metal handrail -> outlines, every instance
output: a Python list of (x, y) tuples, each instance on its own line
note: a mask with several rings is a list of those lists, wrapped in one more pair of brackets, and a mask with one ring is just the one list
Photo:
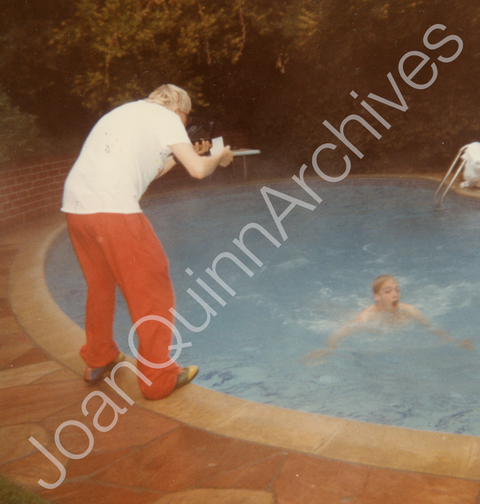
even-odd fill
[[(437, 203), (437, 196), (440, 190), (450, 175), (459, 159), (464, 153), (468, 145), (464, 145), (459, 151), (455, 159), (448, 170), (446, 174), (435, 193), (435, 203)], [(445, 190), (442, 195), (439, 201), (440, 205), (442, 203), (444, 198), (463, 168), (467, 160), (463, 160), (459, 167), (457, 169), (453, 177)]]

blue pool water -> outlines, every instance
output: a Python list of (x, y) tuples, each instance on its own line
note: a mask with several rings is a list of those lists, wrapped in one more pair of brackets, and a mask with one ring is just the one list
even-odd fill
[[(197, 364), (200, 368), (197, 384), (225, 393), (263, 403), (327, 415), (398, 426), (446, 432), (480, 435), (480, 409), (478, 405), (480, 386), (480, 204), (450, 193), (440, 208), (433, 204), (434, 185), (426, 182), (347, 179), (335, 185), (313, 180), (308, 183), (323, 200), (320, 205), (293, 182), (267, 186), (316, 206), (313, 211), (296, 205), (281, 222), (288, 237), (284, 242), (257, 186), (205, 190), (151, 198), (141, 204), (169, 256), (178, 312), (194, 326), (202, 326), (206, 320), (205, 310), (186, 292), (190, 287), (218, 313), (204, 329), (196, 333), (177, 322), (183, 341), (193, 343), (180, 354), (179, 364)], [(321, 365), (307, 368), (300, 359), (312, 350), (326, 346), (330, 334), (372, 302), (371, 281), (383, 272), (396, 276), (402, 288), (402, 301), (416, 306), (435, 324), (457, 339), (471, 338), (478, 348), (473, 352), (447, 344), (417, 324), (378, 333), (359, 332), (342, 341), (337, 350)], [(56, 302), (75, 321), (83, 327), (85, 284), (66, 231), (59, 236), (49, 251), (46, 265), (47, 283)], [(245, 233), (245, 243), (264, 265), (258, 266), (232, 243), (245, 225), (254, 222), (263, 226), (281, 244), (278, 248), (254, 229)], [(118, 298), (115, 334), (122, 350), (131, 354), (126, 339), (132, 325), (123, 298)], [(218, 262), (217, 274), (237, 293), (233, 297), (205, 272), (222, 252), (232, 252), (253, 273), (251, 277), (227, 258)], [(223, 307), (194, 281), (200, 277), (227, 303)], [(279, 216), (290, 202), (270, 196)]]

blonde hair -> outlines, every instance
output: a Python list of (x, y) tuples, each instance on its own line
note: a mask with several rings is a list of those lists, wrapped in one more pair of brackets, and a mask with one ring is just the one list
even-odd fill
[(374, 279), (372, 286), (374, 294), (378, 293), (385, 282), (390, 279), (395, 279), (394, 277), (390, 275), (384, 274), (385, 275), (381, 275)]
[(187, 114), (190, 113), (192, 106), (190, 97), (186, 91), (172, 84), (166, 84), (161, 86), (151, 93), (145, 101), (155, 103), (165, 107), (172, 111), (176, 109)]

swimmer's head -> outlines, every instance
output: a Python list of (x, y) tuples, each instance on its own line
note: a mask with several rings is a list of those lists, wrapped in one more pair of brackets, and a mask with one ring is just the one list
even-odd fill
[(374, 280), (373, 285), (373, 291), (377, 307), (382, 311), (386, 311), (393, 312), (397, 310), (400, 302), (400, 287), (397, 281), (393, 276), (387, 275), (381, 275)]

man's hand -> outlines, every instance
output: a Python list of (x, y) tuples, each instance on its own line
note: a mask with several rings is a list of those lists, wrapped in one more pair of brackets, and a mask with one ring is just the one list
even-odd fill
[(219, 165), (223, 167), (225, 167), (231, 164), (233, 160), (234, 155), (230, 149), (230, 146), (226, 147), (220, 151), (220, 160)]
[[(190, 143), (182, 143), (170, 145), (169, 146), (173, 153), (188, 171), (190, 175), (196, 178), (201, 179), (211, 174), (215, 170), (218, 165), (227, 166), (233, 161), (233, 154), (230, 149), (230, 147), (226, 147), (215, 153), (209, 156), (200, 156), (196, 151), (194, 146)], [(205, 149), (207, 146), (202, 143), (197, 148), (201, 150)]]
[(195, 151), (198, 155), (202, 155), (208, 152), (212, 146), (213, 145), (209, 142), (204, 140), (205, 141), (200, 142), (196, 142), (194, 145), (194, 149)]
[[(233, 160), (233, 154), (230, 149), (230, 146), (226, 146), (220, 153), (220, 159), (219, 166), (225, 167), (231, 164)], [(208, 152), (212, 147), (212, 143), (208, 141), (204, 141), (200, 142), (196, 142), (194, 145), (194, 150), (198, 155), (202, 155)]]

